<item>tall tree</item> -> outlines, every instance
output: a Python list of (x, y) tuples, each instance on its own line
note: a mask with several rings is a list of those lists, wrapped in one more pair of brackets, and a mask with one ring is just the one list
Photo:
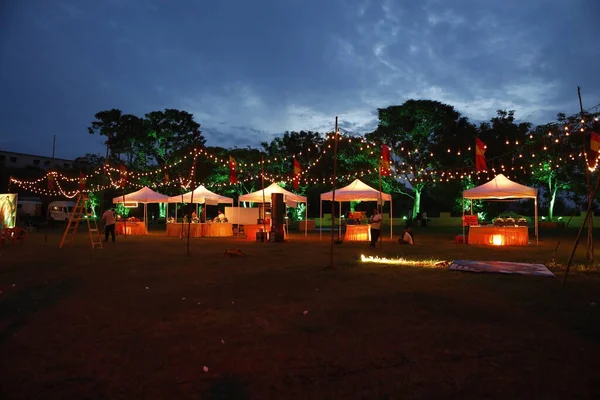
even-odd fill
[(195, 143), (202, 147), (205, 143), (205, 139), (199, 132), (200, 124), (195, 121), (192, 114), (185, 111), (173, 109), (166, 109), (163, 111), (155, 111), (145, 114), (146, 122), (147, 136), (143, 141), (144, 151), (149, 156), (149, 161), (153, 161), (160, 165), (174, 161), (177, 157), (181, 157), (185, 152), (190, 150)]
[(435, 101), (427, 100), (409, 100), (401, 105), (391, 106), (378, 110), (379, 124), (374, 132), (367, 134), (369, 140), (386, 144), (391, 147), (406, 173), (406, 178), (412, 187), (412, 193), (403, 191), (397, 187), (398, 192), (414, 199), (413, 215), (419, 214), (421, 195), (429, 179), (432, 172), (451, 168), (464, 167), (466, 154), (457, 155), (457, 149), (465, 149), (469, 145), (473, 145), (476, 132), (475, 127), (457, 112), (452, 106)]

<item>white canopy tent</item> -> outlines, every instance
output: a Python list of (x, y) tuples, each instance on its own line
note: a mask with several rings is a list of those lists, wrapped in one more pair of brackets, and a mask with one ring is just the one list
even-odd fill
[(120, 203), (124, 203), (135, 202), (144, 204), (144, 221), (147, 230), (147, 203), (167, 203), (169, 198), (168, 196), (158, 193), (147, 187), (143, 187), (143, 188), (137, 191), (121, 196), (113, 198), (113, 204)]
[[(204, 204), (208, 205), (229, 204), (233, 205), (234, 201), (233, 199), (225, 196), (219, 195), (207, 189), (204, 185), (201, 185), (192, 191), (179, 195), (169, 197), (168, 203), (183, 203)], [(175, 218), (177, 218), (177, 210), (176, 208)]]
[(307, 197), (298, 195), (283, 188), (276, 183), (272, 183), (271, 185), (263, 189), (243, 195), (238, 197), (238, 204), (243, 201), (258, 203), (265, 203), (267, 204), (271, 202), (271, 195), (274, 193), (279, 193), (283, 194), (283, 202), (289, 207), (297, 208), (298, 203), (306, 203), (305, 226), (305, 236), (307, 236), (307, 213), (308, 209), (307, 204)]
[(205, 186), (201, 185), (194, 190), (184, 194), (180, 195), (172, 196), (168, 198), (168, 203), (190, 203), (214, 205), (225, 203), (228, 204), (233, 204), (234, 202), (233, 198), (230, 198), (225, 196), (219, 195), (209, 190)]
[[(340, 214), (340, 228), (341, 226), (341, 202), (360, 201), (376, 201), (383, 205), (386, 201), (390, 201), (390, 238), (393, 238), (392, 195), (384, 193), (369, 186), (358, 179), (357, 179), (348, 185), (335, 191), (335, 201), (339, 202)], [(322, 201), (333, 201), (333, 191), (325, 193), (321, 194), (320, 198), (321, 202), (320, 207), (320, 238), (322, 234)]]
[[(474, 188), (463, 191), (463, 221), (464, 219), (464, 203), (465, 199), (476, 200), (485, 200), (524, 199), (534, 199), (535, 204), (534, 219), (536, 241), (539, 245), (538, 232), (538, 216), (537, 189), (528, 187), (514, 182), (510, 180), (502, 174), (498, 174), (495, 178), (488, 182)], [(465, 227), (463, 222), (463, 238), (465, 234)]]

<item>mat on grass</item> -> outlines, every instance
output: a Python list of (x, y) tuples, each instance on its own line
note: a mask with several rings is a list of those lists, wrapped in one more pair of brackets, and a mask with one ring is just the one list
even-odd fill
[(554, 274), (543, 265), (541, 264), (516, 263), (512, 262), (488, 261), (458, 260), (454, 260), (448, 268), (455, 271), (479, 272), (490, 273), (517, 274), (523, 275), (544, 276), (549, 276), (554, 277)]

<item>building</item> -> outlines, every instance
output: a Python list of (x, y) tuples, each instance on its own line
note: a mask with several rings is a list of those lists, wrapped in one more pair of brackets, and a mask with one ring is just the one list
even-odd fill
[(3, 164), (5, 168), (9, 169), (36, 168), (44, 170), (53, 168), (56, 169), (70, 169), (76, 167), (76, 163), (72, 160), (61, 159), (44, 156), (4, 151), (0, 151), (0, 164)]

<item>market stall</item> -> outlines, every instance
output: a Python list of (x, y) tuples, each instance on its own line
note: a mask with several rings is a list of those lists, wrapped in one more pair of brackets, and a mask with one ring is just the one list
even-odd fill
[[(504, 200), (533, 199), (535, 203), (534, 220), (534, 230), (537, 244), (539, 242), (538, 231), (538, 220), (537, 189), (528, 187), (511, 181), (502, 174), (499, 174), (492, 180), (480, 186), (467, 190), (463, 191), (463, 222), (465, 218), (464, 211), (464, 203), (465, 199), (476, 200), (500, 201)], [(485, 226), (473, 225), (469, 226), (468, 244), (476, 244), (495, 245), (499, 246), (512, 245), (526, 246), (529, 242), (529, 235), (527, 226), (517, 226), (517, 224), (497, 226)], [(465, 237), (465, 223), (463, 223), (463, 237)]]
[[(263, 204), (269, 204), (271, 201), (271, 195), (274, 193), (278, 193), (283, 194), (283, 202), (289, 207), (296, 208), (298, 203), (302, 203), (307, 204), (307, 197), (298, 195), (283, 188), (276, 183), (274, 183), (264, 189), (243, 195), (238, 198), (238, 203), (245, 201)], [(265, 226), (257, 224), (256, 229), (265, 229), (270, 230), (266, 223)], [(304, 225), (305, 237), (307, 234), (307, 225)], [(247, 226), (243, 225), (247, 236), (250, 234), (246, 230)], [(255, 233), (253, 226), (248, 228)], [(307, 205), (305, 218), (307, 219), (307, 213), (308, 207)], [(288, 231), (286, 228), (284, 232)]]
[[(233, 228), (232, 224), (224, 221), (203, 223), (200, 218), (188, 222), (177, 222), (177, 216), (173, 222), (167, 221), (166, 236), (176, 236), (180, 237), (188, 235), (188, 229), (190, 237), (224, 237), (233, 236)], [(192, 191), (180, 195), (174, 196), (168, 198), (168, 203), (187, 203), (211, 205), (225, 204), (229, 204), (233, 205), (234, 199), (217, 194), (209, 190), (205, 186), (201, 185)]]
[[(138, 203), (144, 204), (143, 224), (144, 228), (143, 229), (134, 223), (126, 221), (121, 221), (122, 225), (121, 230), (125, 235), (129, 234), (134, 235), (147, 235), (147, 203), (166, 203), (168, 200), (168, 196), (158, 193), (147, 187), (143, 187), (142, 189), (125, 195), (113, 198), (113, 204), (120, 203), (128, 204), (129, 206), (134, 205), (137, 207)], [(135, 228), (129, 230), (130, 226)], [(119, 229), (118, 224), (115, 229)]]
[[(393, 238), (392, 196), (374, 189), (358, 179), (357, 179), (350, 184), (335, 191), (335, 201), (339, 203), (340, 215), (339, 227), (341, 236), (341, 206), (342, 202), (359, 201), (375, 201), (383, 205), (386, 201), (390, 201), (390, 209), (389, 213), (390, 219), (390, 239)], [(365, 241), (370, 240), (370, 227), (367, 223), (366, 225), (347, 225), (346, 235), (344, 240), (353, 241)], [(321, 194), (320, 198), (321, 202), (320, 207), (320, 238), (322, 235), (322, 201), (333, 201), (333, 191)]]

